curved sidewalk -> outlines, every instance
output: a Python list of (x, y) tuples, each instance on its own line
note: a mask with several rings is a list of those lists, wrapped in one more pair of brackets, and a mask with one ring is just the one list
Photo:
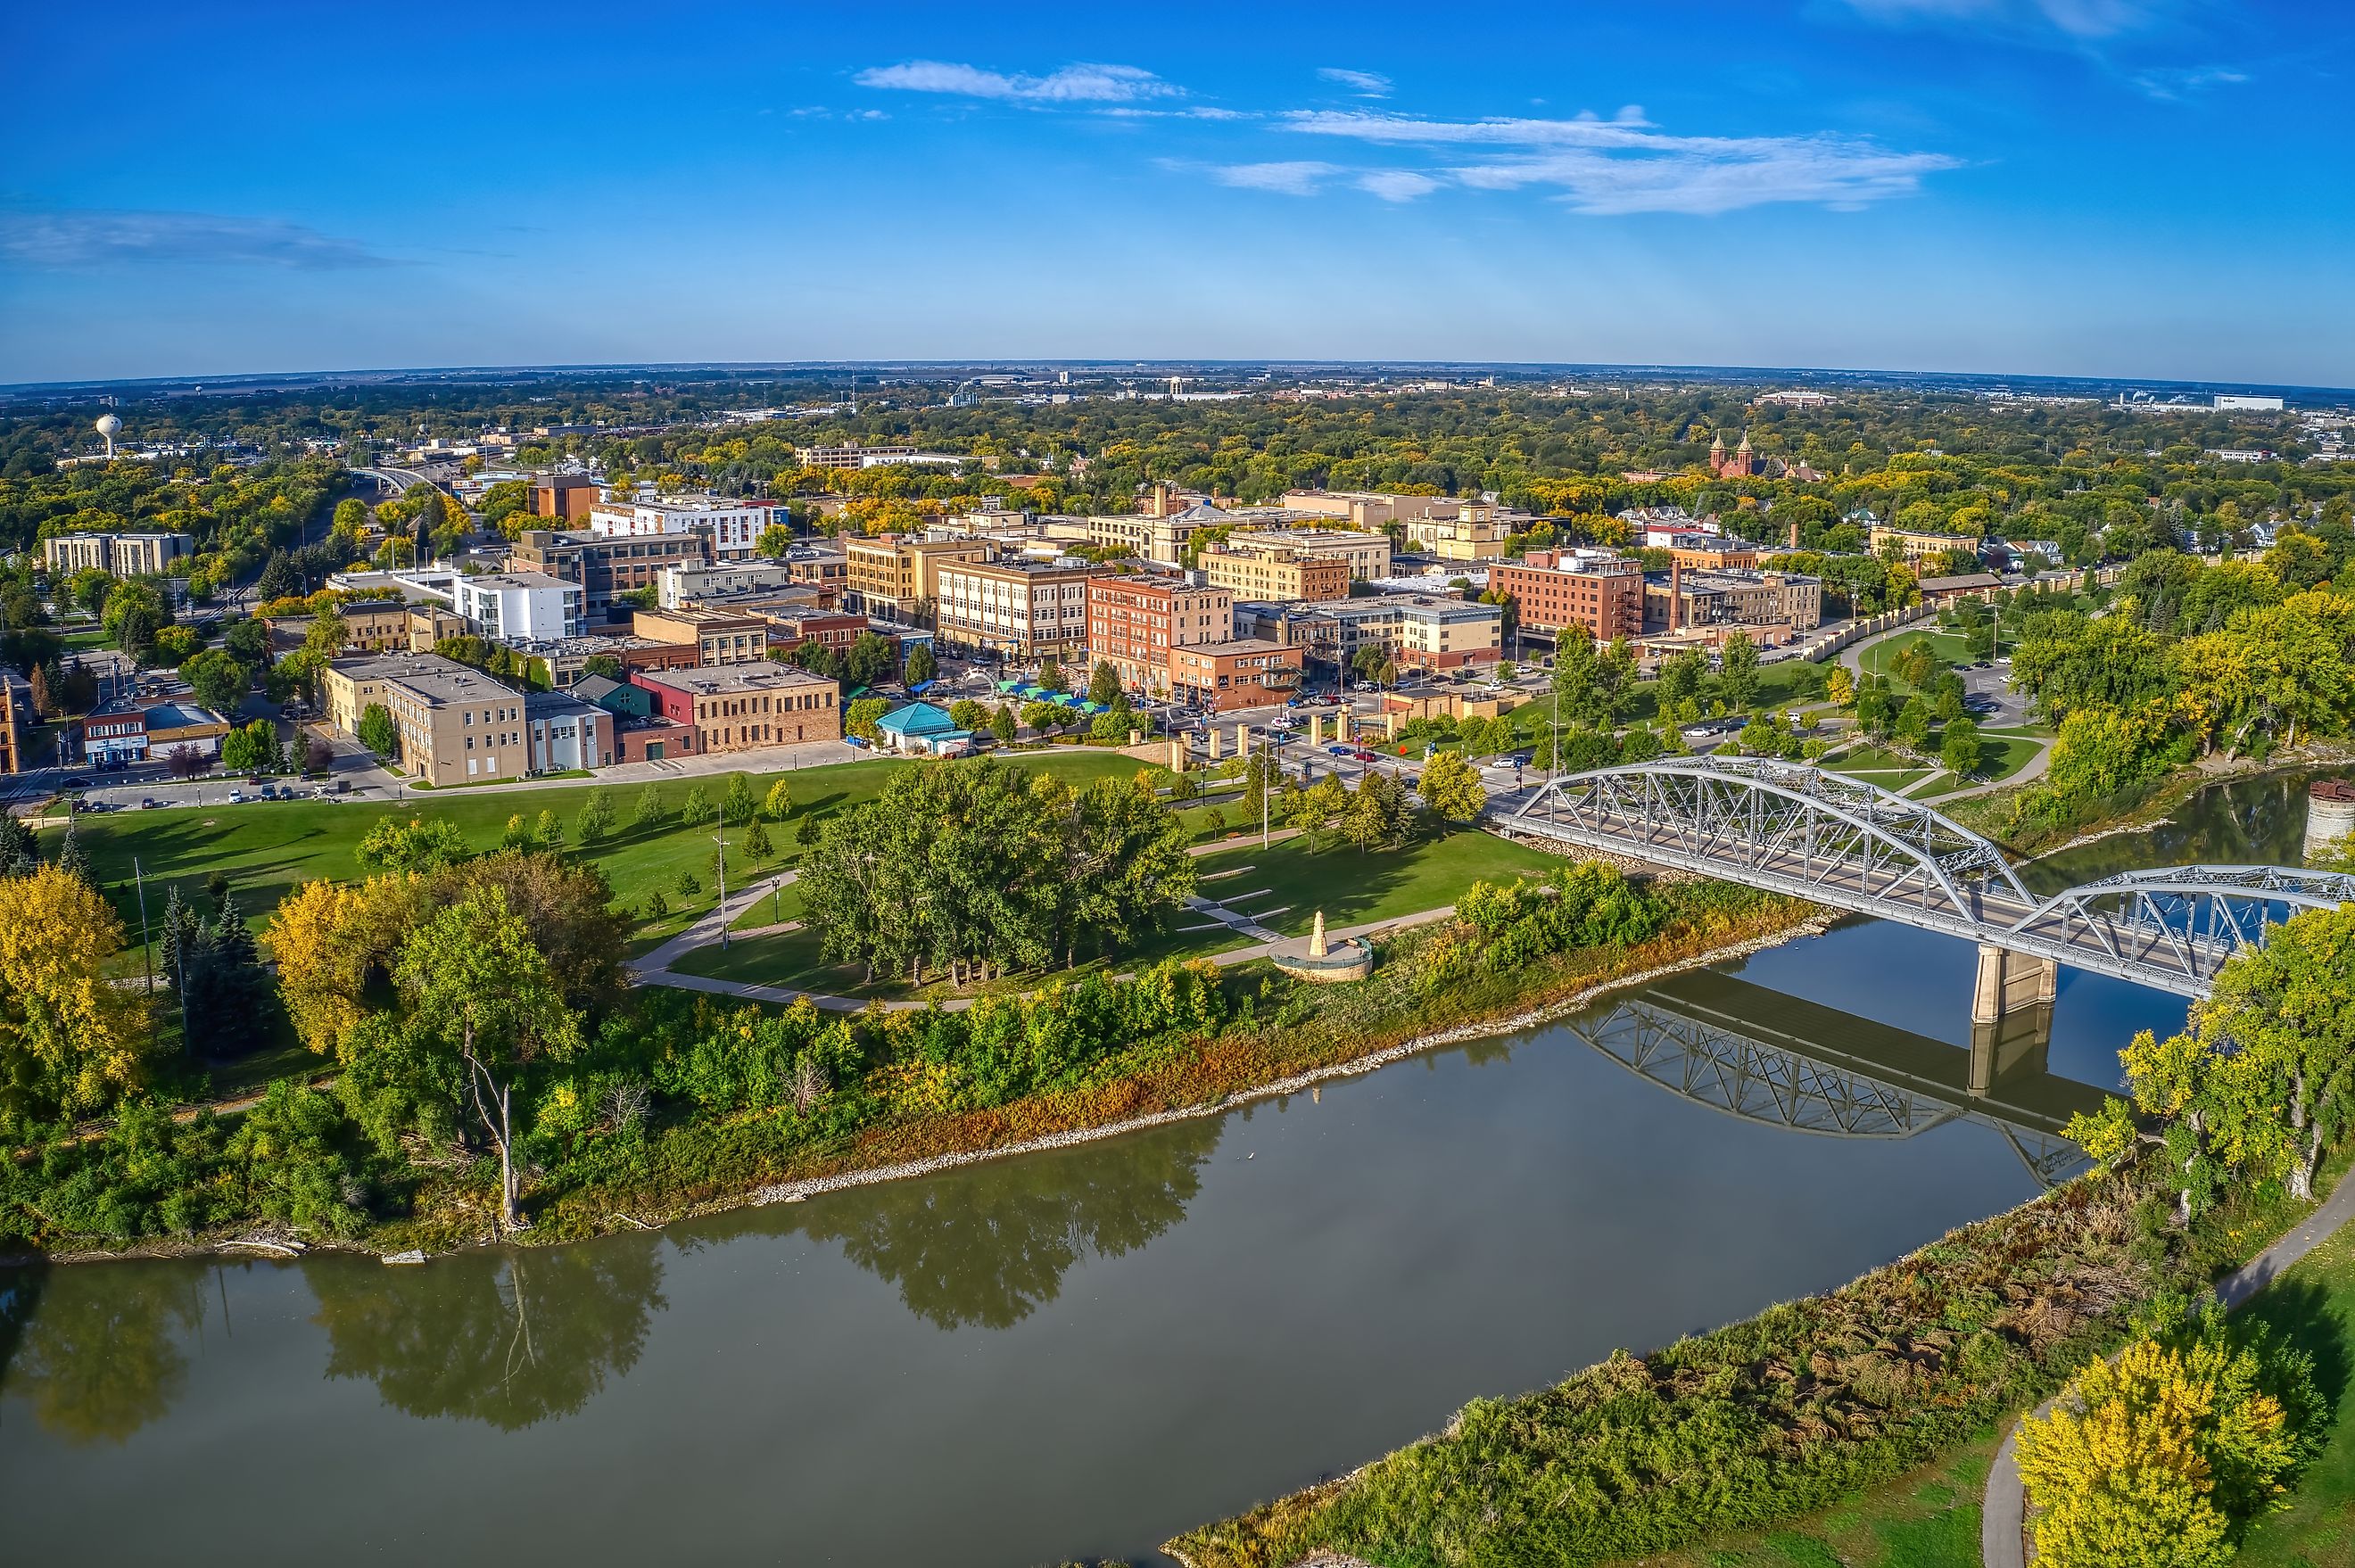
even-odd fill
[[(2328, 1197), (2314, 1212), (2253, 1260), (2215, 1285), (2213, 1296), (2228, 1310), (2240, 1307), (2355, 1216), (2355, 1176), (2343, 1177)], [(1991, 1463), (1983, 1499), (1981, 1549), (1983, 1568), (2024, 1568), (2027, 1559), (2025, 1541), (2025, 1499), (2016, 1455), (2017, 1421), (2006, 1434)], [(2032, 1413), (2039, 1419), (2048, 1416), (2055, 1401), (2048, 1400)]]

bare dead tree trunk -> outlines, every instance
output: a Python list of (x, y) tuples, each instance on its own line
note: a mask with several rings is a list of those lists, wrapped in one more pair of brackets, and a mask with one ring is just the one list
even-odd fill
[[(511, 1096), (509, 1089), (496, 1081), (474, 1050), (474, 1028), (470, 1018), (464, 1025), (463, 1054), (469, 1067), (469, 1083), (478, 1117), (496, 1147), (500, 1166), (499, 1226), (503, 1233), (510, 1233), (522, 1228), (517, 1211), (517, 1188), (512, 1156), (511, 1122)], [(485, 1092), (487, 1087), (490, 1098), (486, 1104)]]

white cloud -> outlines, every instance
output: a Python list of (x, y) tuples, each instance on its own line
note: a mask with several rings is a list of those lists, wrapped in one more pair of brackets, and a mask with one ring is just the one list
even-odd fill
[(1393, 200), (1410, 199), (1446, 182), (1489, 192), (1548, 187), (1574, 210), (1593, 215), (1668, 212), (1708, 215), (1773, 203), (1808, 203), (1848, 209), (1916, 192), (1924, 175), (1959, 166), (1959, 160), (1939, 154), (1896, 152), (1863, 139), (1828, 135), (1735, 138), (1673, 135), (1661, 131), (1632, 105), (1609, 121), (1588, 115), (1567, 120), (1518, 119), (1449, 122), (1391, 113), (1300, 112), (1286, 117), (1291, 131), (1395, 147), (1496, 147), (1497, 155), (1469, 164), (1366, 175), (1358, 187)]
[(1300, 196), (1314, 195), (1329, 177), (1346, 172), (1337, 165), (1324, 162), (1302, 160), (1212, 166), (1210, 173), (1219, 183), (1231, 187)]
[(2133, 84), (2151, 98), (2170, 101), (2179, 100), (2216, 87), (2245, 83), (2249, 79), (2245, 73), (2226, 68), (2201, 67), (2146, 69), (2129, 78)]
[(2183, 6), (2163, 0), (1845, 0), (1851, 9), (1874, 20), (1898, 24), (1924, 21), (2013, 27), (2049, 28), (2076, 39), (2109, 38), (2138, 31), (2171, 18)]
[(1380, 73), (1338, 67), (1319, 68), (1316, 74), (1322, 80), (1348, 87), (1365, 97), (1379, 98), (1390, 96), (1392, 87), (1391, 79)]
[(272, 219), (185, 212), (89, 209), (43, 212), (0, 212), (0, 261), (43, 268), (80, 268), (121, 262), (153, 262), (272, 266), (310, 271), (364, 269), (399, 265), (354, 240), (324, 234), (302, 225)]
[(1070, 64), (1044, 76), (1003, 73), (966, 64), (918, 60), (861, 70), (853, 80), (868, 88), (941, 93), (991, 100), (1050, 102), (1124, 102), (1182, 95), (1183, 90), (1138, 67), (1111, 64)]
[(1375, 170), (1359, 175), (1354, 182), (1357, 188), (1392, 203), (1411, 201), (1439, 188), (1443, 182), (1437, 178), (1418, 172), (1401, 170)]

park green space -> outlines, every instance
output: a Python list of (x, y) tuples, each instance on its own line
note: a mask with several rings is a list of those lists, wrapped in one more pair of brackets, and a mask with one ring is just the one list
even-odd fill
[[(301, 883), (317, 879), (351, 880), (364, 875), (356, 851), (371, 826), (386, 818), (448, 821), (478, 850), (496, 848), (510, 816), (520, 814), (528, 824), (549, 809), (571, 831), (591, 788), (577, 785), (461, 792), (391, 803), (331, 799), (179, 807), (83, 816), (77, 830), (98, 880), (112, 894), (135, 944), (140, 923), (133, 869), (144, 875), (150, 920), (160, 916), (168, 890), (178, 885), (186, 898), (199, 899), (205, 880), (216, 869), (229, 877), (247, 917), (258, 925)], [(620, 903), (637, 909), (657, 891), (674, 907), (667, 917), (640, 924), (641, 940), (660, 940), (711, 907), (712, 828), (685, 827), (677, 810), (697, 783), (716, 805), (727, 787), (728, 774), (607, 787), (620, 826), (591, 856), (604, 869)], [(794, 837), (802, 821), (873, 798), (903, 762), (879, 759), (751, 776), (759, 795), (779, 777), (791, 781), (795, 806), (786, 823), (767, 825), (773, 849), (766, 867), (790, 865), (801, 853)], [(1143, 763), (1116, 752), (1072, 752), (1011, 755), (1010, 763), (1082, 784), (1100, 777), (1133, 775)], [(653, 789), (669, 815), (659, 826), (639, 829), (627, 827), (640, 795)], [(685, 899), (676, 891), (681, 872), (693, 873), (703, 886)]]
[(1925, 629), (1891, 636), (1866, 645), (1859, 654), (1859, 667), (1868, 674), (1888, 677), (1897, 687), (1911, 688), (1892, 674), (1892, 663), (1905, 648), (1924, 643), (1947, 664), (1959, 667), (1973, 662), (1966, 640), (1960, 634)]
[[(1241, 900), (1237, 912), (1285, 909), (1263, 923), (1287, 935), (1305, 934), (1320, 907), (1330, 928), (1373, 923), (1452, 904), (1475, 881), (1540, 873), (1560, 863), (1558, 858), (1482, 832), (1467, 830), (1413, 839), (1398, 849), (1361, 852), (1336, 841), (1314, 851), (1299, 837), (1261, 849), (1254, 842), (1200, 857), (1200, 896), (1213, 898), (1264, 891), (1263, 896)], [(737, 939), (724, 951), (711, 944), (686, 954), (674, 966), (684, 974), (839, 995), (893, 998), (954, 995), (944, 985), (916, 989), (882, 977), (869, 987), (858, 967), (826, 962), (814, 932), (800, 930)], [(1183, 930), (1206, 923), (1208, 916), (1178, 910), (1164, 929), (1114, 957), (1082, 963), (1072, 974), (1104, 969), (1124, 971), (1168, 957), (1203, 957), (1249, 944), (1226, 929)], [(1065, 971), (1011, 975), (989, 989), (1029, 989)], [(799, 904), (791, 888), (779, 901), (784, 920), (797, 919)], [(772, 900), (762, 899), (755, 924), (770, 923)]]
[(1977, 779), (1959, 780), (1949, 774), (1929, 788), (1917, 792), (1919, 798), (1931, 798), (1988, 782), (2009, 778), (2030, 762), (2041, 749), (2041, 742), (2034, 739), (2011, 735), (1991, 736), (1983, 731), (1984, 749), (1980, 775)]
[(1988, 1431), (1907, 1476), (1866, 1491), (1840, 1506), (1764, 1531), (1732, 1533), (1646, 1560), (1646, 1568), (1978, 1568), (1981, 1498), (1997, 1438)]
[(2341, 1229), (2270, 1285), (2243, 1309), (2247, 1317), (2264, 1321), (2315, 1358), (2318, 1384), (2331, 1405), (2320, 1452), (2300, 1479), (2284, 1511), (2263, 1517), (2254, 1526), (2235, 1563), (2252, 1568), (2355, 1568), (2355, 1398), (2350, 1398), (2350, 1371), (2355, 1368), (2355, 1227)]

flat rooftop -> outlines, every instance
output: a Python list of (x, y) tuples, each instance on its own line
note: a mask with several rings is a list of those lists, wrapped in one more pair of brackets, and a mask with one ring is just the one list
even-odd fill
[(833, 680), (797, 667), (765, 659), (722, 666), (707, 666), (671, 670), (637, 672), (633, 678), (640, 684), (660, 685), (673, 690), (701, 695), (752, 693), (836, 685)]

